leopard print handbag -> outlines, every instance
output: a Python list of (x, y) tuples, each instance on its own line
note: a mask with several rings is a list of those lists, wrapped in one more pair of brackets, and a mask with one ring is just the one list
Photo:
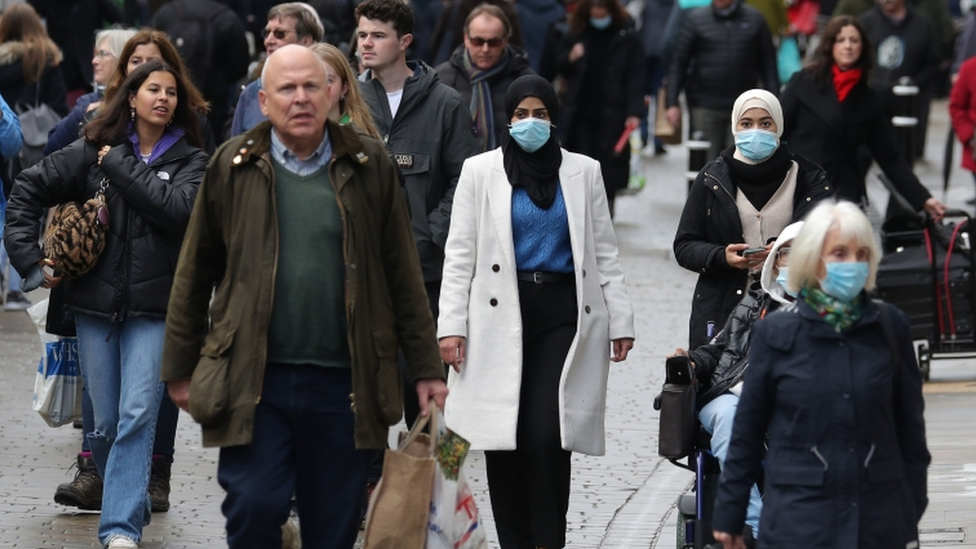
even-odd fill
[(105, 246), (109, 225), (109, 218), (105, 195), (109, 181), (103, 177), (99, 190), (94, 197), (83, 202), (69, 202), (56, 207), (45, 236), (44, 249), (45, 257), (54, 261), (55, 273), (72, 278), (78, 278), (90, 271), (96, 263)]

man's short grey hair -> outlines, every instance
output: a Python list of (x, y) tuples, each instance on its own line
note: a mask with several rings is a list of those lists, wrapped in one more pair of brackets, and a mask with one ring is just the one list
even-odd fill
[(103, 41), (106, 42), (106, 50), (112, 54), (117, 60), (121, 55), (126, 43), (135, 35), (137, 31), (133, 29), (107, 29), (99, 31), (96, 35), (95, 46), (97, 49)]
[(853, 239), (860, 245), (868, 249), (869, 275), (865, 285), (867, 291), (874, 290), (880, 253), (870, 221), (857, 205), (851, 202), (829, 199), (821, 202), (806, 216), (804, 227), (792, 242), (790, 254), (787, 286), (792, 291), (797, 291), (803, 288), (819, 288), (817, 274), (823, 255), (823, 247), (827, 234), (834, 229), (838, 229), (840, 238), (845, 241)]
[(296, 19), (295, 31), (299, 40), (306, 36), (311, 37), (313, 42), (319, 42), (323, 40), (324, 34), (324, 28), (318, 15), (314, 8), (305, 2), (290, 2), (276, 5), (269, 10), (267, 20), (280, 19), (287, 17), (292, 17)]

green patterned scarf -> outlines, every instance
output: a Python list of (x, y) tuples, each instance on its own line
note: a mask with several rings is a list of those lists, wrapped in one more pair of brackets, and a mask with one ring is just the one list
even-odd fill
[(841, 333), (853, 326), (861, 317), (863, 309), (863, 296), (859, 295), (854, 299), (848, 302), (838, 299), (827, 294), (818, 288), (803, 288), (800, 293), (805, 302), (828, 324), (834, 328), (836, 332)]

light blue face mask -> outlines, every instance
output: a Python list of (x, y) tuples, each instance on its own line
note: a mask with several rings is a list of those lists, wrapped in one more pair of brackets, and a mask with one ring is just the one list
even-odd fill
[(869, 266), (867, 262), (827, 262), (826, 267), (826, 277), (820, 281), (820, 287), (827, 294), (843, 301), (851, 301), (862, 291), (869, 275)]
[(550, 139), (551, 131), (551, 126), (548, 121), (537, 118), (528, 118), (511, 123), (509, 130), (511, 136), (521, 148), (527, 152), (532, 153), (538, 150)]
[(604, 17), (598, 18), (590, 17), (590, 23), (595, 29), (602, 30), (608, 28), (612, 22), (612, 17), (608, 15)]
[(757, 163), (765, 160), (772, 156), (779, 146), (779, 140), (775, 133), (766, 130), (756, 129), (738, 131), (735, 136), (735, 145), (745, 158)]
[(787, 285), (788, 271), (788, 267), (783, 267), (779, 268), (779, 272), (776, 278), (776, 282), (783, 288), (787, 295), (794, 298), (797, 296), (797, 293), (788, 289)]

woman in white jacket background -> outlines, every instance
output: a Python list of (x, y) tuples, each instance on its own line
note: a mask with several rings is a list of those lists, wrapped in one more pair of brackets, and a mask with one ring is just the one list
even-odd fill
[(454, 368), (449, 379), (450, 394), (445, 409), (447, 425), (471, 442), (473, 448), (485, 450), (490, 497), (501, 549), (540, 547), (551, 549), (564, 547), (570, 483), (570, 454), (575, 451), (598, 456), (605, 453), (604, 415), (610, 361), (623, 361), (634, 344), (633, 312), (626, 289), (599, 164), (595, 160), (560, 149), (550, 121), (558, 118), (558, 98), (550, 83), (537, 76), (522, 76), (513, 83), (506, 96), (506, 111), (511, 121), (510, 133), (502, 147), (468, 159), (462, 169), (454, 200), (451, 225), (446, 247), (438, 327), (442, 359)]

